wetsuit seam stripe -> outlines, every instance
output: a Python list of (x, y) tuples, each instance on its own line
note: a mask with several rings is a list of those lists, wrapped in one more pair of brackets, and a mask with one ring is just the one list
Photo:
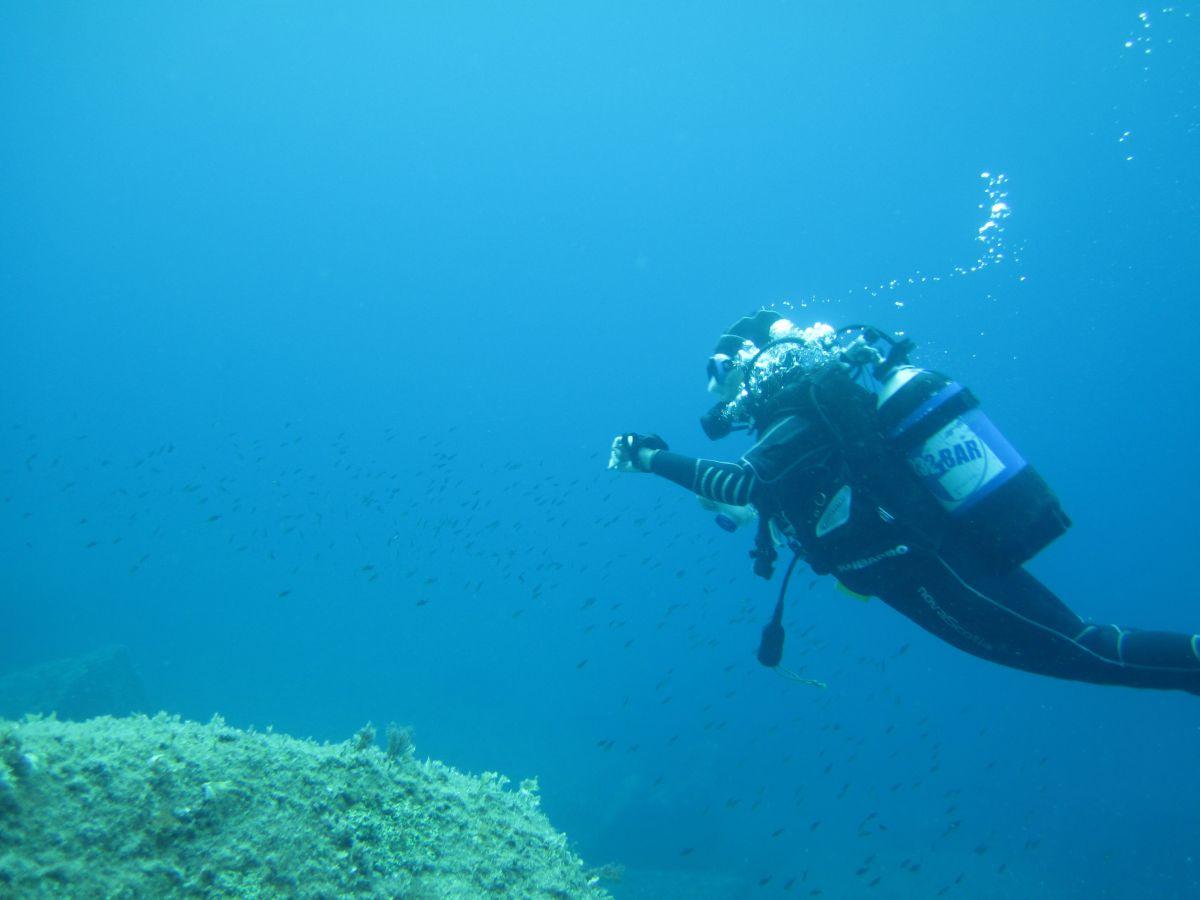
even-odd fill
[(1166, 666), (1148, 666), (1115, 662), (1078, 643), (1055, 629), (1020, 614), (978, 590), (961, 577), (941, 556), (935, 555), (939, 563), (958, 581), (970, 591), (989, 603), (1017, 618), (1068, 641), (1087, 653), (1103, 662), (1123, 668), (1139, 669), (1150, 671), (1170, 671), (1195, 672), (1194, 668), (1188, 667)]
[(737, 482), (738, 475), (732, 471), (725, 473), (725, 481), (721, 483), (721, 499), (724, 499), (726, 503), (733, 503), (733, 494), (734, 482)]
[(705, 476), (705, 493), (710, 499), (719, 500), (720, 498), (717, 492), (716, 486), (720, 475), (720, 471), (714, 467), (709, 469)]
[(750, 496), (753, 483), (753, 478), (744, 472), (739, 474), (737, 490), (735, 494), (737, 501), (737, 505), (746, 505), (749, 501)]
[(694, 461), (694, 471), (691, 491), (705, 498), (732, 505), (742, 506), (748, 504), (756, 482), (755, 476), (749, 468), (700, 459)]
[(721, 486), (721, 491), (724, 502), (732, 504), (733, 500), (731, 486), (736, 477), (736, 473), (727, 470), (724, 474)]
[(724, 493), (726, 498), (726, 502), (731, 504), (736, 505), (736, 496), (738, 487), (740, 483), (740, 474), (731, 471), (724, 485)]
[(728, 503), (728, 496), (726, 490), (732, 473), (728, 471), (721, 471), (713, 479), (712, 489), (714, 497), (722, 502)]

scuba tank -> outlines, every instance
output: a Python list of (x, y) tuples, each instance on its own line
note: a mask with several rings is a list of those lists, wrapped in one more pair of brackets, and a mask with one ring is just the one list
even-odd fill
[(1071, 523), (1050, 488), (992, 423), (971, 391), (942, 374), (903, 364), (886, 371), (877, 398), (877, 422), (884, 442), (902, 458), (947, 515), (952, 533), (979, 552), (986, 564), (999, 573), (1023, 564), (1067, 530)]

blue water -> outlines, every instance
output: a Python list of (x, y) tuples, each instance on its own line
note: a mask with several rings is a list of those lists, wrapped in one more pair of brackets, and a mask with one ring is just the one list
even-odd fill
[[(1200, 8), (1110, 3), (569, 4), (9, 5), (0, 16), (0, 604), (0, 673), (116, 642), (129, 646), (155, 708), (341, 741), (368, 720), (413, 725), (418, 752), (468, 770), (540, 777), (546, 812), (588, 862), (625, 865), (617, 896), (700, 897), (1186, 897), (1200, 895), (1200, 708), (1195, 697), (1053, 681), (987, 664), (940, 643), (878, 602), (859, 604), (803, 571), (794, 580), (786, 663), (830, 684), (824, 692), (776, 678), (752, 658), (776, 588), (749, 574), (749, 534), (725, 535), (686, 493), (663, 481), (605, 472), (608, 440), (619, 430), (659, 431), (680, 451), (736, 458), (745, 443), (708, 444), (699, 430), (706, 355), (725, 325), (760, 306), (789, 303), (797, 321), (874, 322), (917, 339), (922, 360), (971, 385), (997, 423), (1056, 489), (1076, 526), (1031, 565), (1081, 615), (1146, 627), (1196, 630), (1196, 285), (1200, 280)], [(1011, 215), (979, 239), (998, 174)]]

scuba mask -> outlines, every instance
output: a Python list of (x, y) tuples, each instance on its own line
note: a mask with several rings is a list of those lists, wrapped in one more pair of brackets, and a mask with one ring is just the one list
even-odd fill
[(717, 353), (709, 358), (706, 369), (708, 380), (708, 392), (713, 393), (722, 393), (728, 383), (732, 373), (738, 368), (738, 360), (724, 353)]

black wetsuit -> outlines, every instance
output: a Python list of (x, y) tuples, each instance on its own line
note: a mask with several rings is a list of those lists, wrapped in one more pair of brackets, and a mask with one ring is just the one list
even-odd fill
[(917, 517), (903, 515), (903, 507), (926, 502), (914, 480), (893, 468), (870, 480), (857, 477), (846, 463), (847, 450), (827, 424), (816, 417), (789, 413), (762, 430), (759, 442), (737, 463), (710, 461), (661, 450), (651, 459), (650, 470), (710, 500), (736, 505), (753, 504), (762, 518), (772, 520), (801, 547), (808, 564), (819, 574), (832, 574), (850, 591), (879, 598), (934, 635), (967, 652), (1007, 666), (1066, 679), (1145, 688), (1178, 689), (1200, 694), (1200, 636), (1133, 629), (1084, 621), (1021, 566), (998, 568), (988, 565), (950, 528), (937, 535), (912, 523)]

